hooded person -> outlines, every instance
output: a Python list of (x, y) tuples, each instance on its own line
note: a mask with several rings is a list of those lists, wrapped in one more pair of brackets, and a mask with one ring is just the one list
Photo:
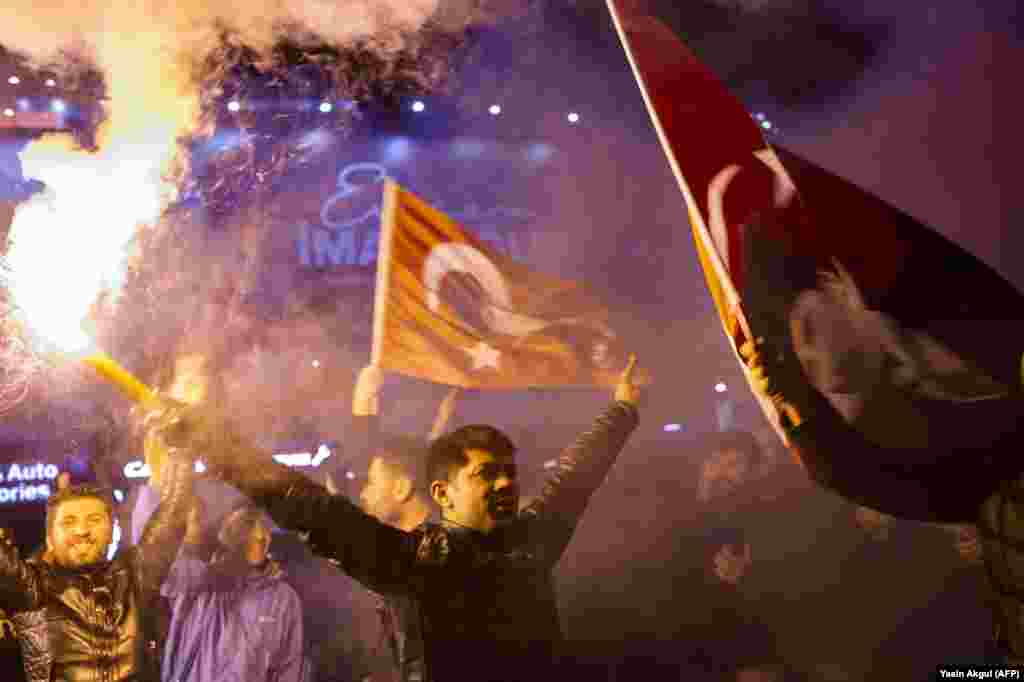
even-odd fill
[(307, 682), (312, 677), (304, 649), (302, 608), (298, 595), (286, 581), (280, 567), (268, 554), (271, 538), (270, 527), (263, 513), (249, 506), (242, 506), (229, 513), (220, 525), (212, 561), (204, 561), (201, 509), (197, 504), (190, 514), (187, 540), (161, 591), (172, 603), (173, 613), (163, 666), (163, 679), (178, 682), (208, 682), (231, 680), (250, 682)]

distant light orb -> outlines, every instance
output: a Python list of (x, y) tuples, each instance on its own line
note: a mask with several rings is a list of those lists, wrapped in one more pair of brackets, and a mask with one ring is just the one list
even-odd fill
[(15, 112), (13, 109), (9, 108), (5, 108), (3, 111), (4, 116), (9, 117), (13, 117), (15, 116)]
[(16, 85), (20, 83), (21, 81), (19, 77), (15, 76), (11, 76), (8, 80), (8, 83), (12, 85)]
[(48, 87), (56, 87), (56, 82), (55, 80), (51, 78), (52, 79), (47, 79), (44, 84)]
[(663, 429), (666, 432), (678, 432), (682, 430), (682, 425), (678, 423), (672, 423), (664, 425)]
[(115, 489), (113, 494), (116, 501), (120, 503), (124, 501), (124, 492), (118, 489), (116, 491)]
[(227, 109), (232, 112), (238, 112), (241, 108), (241, 104), (237, 101), (232, 101), (227, 104)]
[(755, 118), (759, 121), (764, 121), (766, 117), (764, 113), (755, 113)]
[(530, 145), (525, 151), (525, 155), (528, 161), (535, 163), (542, 163), (548, 160), (554, 155), (555, 149), (550, 145), (542, 142), (538, 142)]
[(318, 360), (314, 360), (313, 362), (312, 360), (312, 365), (314, 368), (318, 368), (322, 365), (321, 364)]
[(499, 115), (502, 111), (501, 105), (494, 104), (489, 107), (489, 113), (495, 116)]
[(357, 477), (355, 473), (351, 471), (347, 471), (346, 474), (346, 478), (349, 480), (353, 480)]
[(763, 129), (769, 130), (773, 128), (773, 124), (769, 121), (765, 120), (761, 122), (761, 125)]
[(417, 113), (425, 111), (425, 104), (421, 101), (418, 100), (412, 103), (412, 110)]
[(574, 124), (579, 122), (580, 118), (579, 114), (575, 112), (568, 113), (567, 119), (570, 123)]
[(61, 99), (56, 99), (51, 101), (51, 108), (54, 112), (61, 113), (66, 110), (66, 105)]
[(720, 382), (716, 384), (714, 388), (717, 393), (723, 393), (727, 391), (727, 387), (725, 383)]
[(323, 113), (330, 113), (333, 109), (333, 105), (329, 102), (322, 102), (319, 106), (319, 110)]

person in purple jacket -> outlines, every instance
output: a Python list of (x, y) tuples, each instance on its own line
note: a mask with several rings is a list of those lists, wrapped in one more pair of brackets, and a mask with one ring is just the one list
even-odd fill
[(163, 682), (310, 682), (311, 671), (305, 651), (301, 602), (297, 593), (285, 580), (280, 566), (269, 557), (270, 527), (262, 511), (249, 506), (240, 507), (227, 515), (220, 527), (212, 560), (206, 561), (202, 551), (201, 513), (197, 504), (189, 518), (189, 532), (182, 550), (163, 586), (162, 593), (171, 601), (173, 612), (163, 664)]

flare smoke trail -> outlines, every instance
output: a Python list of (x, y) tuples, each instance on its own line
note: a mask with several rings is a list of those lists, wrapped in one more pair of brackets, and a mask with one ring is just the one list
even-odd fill
[[(0, 44), (60, 73), (64, 86), (81, 64), (95, 65), (106, 83), (105, 120), (98, 134), (95, 154), (67, 136), (50, 136), (34, 142), (21, 154), (26, 176), (42, 180), (49, 190), (20, 207), (13, 223), (9, 256), (14, 301), (35, 333), (65, 350), (85, 345), (80, 323), (101, 292), (109, 292), (106, 301), (117, 300), (126, 283), (126, 249), (134, 234), (135, 261), (147, 262), (150, 270), (162, 257), (145, 251), (145, 245), (160, 246), (180, 236), (190, 216), (165, 210), (191, 188), (216, 209), (235, 210), (231, 200), (251, 189), (244, 176), (281, 169), (276, 156), (266, 168), (242, 170), (227, 163), (208, 166), (206, 178), (191, 169), (193, 144), (210, 138), (238, 76), (259, 76), (272, 81), (298, 62), (334, 82), (334, 95), (360, 101), (391, 91), (427, 92), (444, 81), (449, 71), (444, 53), (468, 28), (516, 12), (503, 0), (484, 4), (463, 0), (393, 0), (301, 0), (295, 3), (272, 0), (209, 2), (199, 0), (165, 3), (153, 0), (71, 4), (49, 0), (16, 0), (6, 7)], [(425, 40), (424, 32), (448, 40)], [(152, 327), (141, 332), (160, 335)]]

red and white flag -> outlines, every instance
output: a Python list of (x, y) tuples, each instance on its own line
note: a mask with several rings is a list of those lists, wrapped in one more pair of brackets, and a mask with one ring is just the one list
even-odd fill
[[(1021, 390), (1021, 340), (1024, 336), (1024, 297), (986, 265), (933, 230), (850, 183), (786, 151), (769, 147), (757, 122), (672, 31), (635, 0), (608, 0), (610, 11), (670, 165), (684, 195), (697, 250), (715, 304), (738, 360), (751, 378), (737, 350), (748, 339), (764, 338), (773, 347), (794, 349), (807, 382), (826, 397), (847, 422), (877, 444), (924, 447), (942, 440), (954, 426), (941, 417), (952, 404), (994, 399)], [(773, 404), (754, 390), (768, 418), (786, 440)]]
[(442, 212), (390, 180), (385, 186), (376, 293), (372, 360), (386, 370), (443, 384), (488, 389), (575, 386), (609, 386), (615, 383), (627, 360), (618, 337), (609, 325), (608, 310), (579, 283), (543, 275), (494, 251)]

